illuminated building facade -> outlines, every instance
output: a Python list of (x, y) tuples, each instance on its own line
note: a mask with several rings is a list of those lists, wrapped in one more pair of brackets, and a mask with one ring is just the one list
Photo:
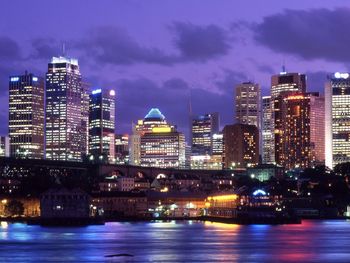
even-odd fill
[(9, 127), (10, 149), (10, 156), (22, 158), (43, 159), (44, 157), (44, 84), (43, 79), (26, 72), (24, 75), (18, 76), (11, 76), (9, 83)]
[(78, 60), (64, 57), (53, 57), (51, 61), (48, 65), (48, 71), (46, 75), (46, 159), (57, 160), (80, 161), (87, 151), (87, 125), (88, 125), (86, 108), (88, 104), (87, 88), (83, 83), (79, 69)]
[(350, 77), (349, 73), (341, 73), (337, 72), (330, 77), (325, 86), (325, 107), (326, 129), (326, 166), (332, 168), (340, 163), (350, 162), (350, 85)]
[(127, 134), (122, 134), (124, 135), (119, 134), (115, 136), (115, 153), (116, 163), (119, 164), (128, 164), (129, 162), (129, 135)]
[(131, 165), (140, 165), (141, 161), (141, 136), (146, 133), (151, 132), (153, 128), (174, 128), (173, 126), (169, 126), (166, 121), (164, 115), (156, 108), (152, 108), (143, 120), (138, 120), (137, 124), (132, 127), (133, 134), (129, 136), (129, 147), (130, 161), (129, 161)]
[(235, 113), (236, 111), (235, 117), (237, 123), (253, 125), (257, 126), (259, 130), (260, 128), (261, 101), (260, 103), (261, 92), (260, 85), (255, 83), (249, 82), (244, 82), (244, 83), (237, 85), (235, 89)]
[(276, 98), (274, 107), (275, 115), (275, 153), (276, 163), (288, 169), (300, 168), (304, 168), (319, 164), (324, 164), (325, 157), (324, 152), (325, 148), (324, 143), (324, 98), (320, 97), (318, 93), (297, 93), (289, 92), (281, 95)]
[(256, 166), (259, 162), (259, 133), (258, 129), (255, 125), (239, 124), (235, 124), (231, 125), (226, 125), (223, 130), (224, 150), (224, 167), (228, 169), (229, 168), (242, 168)]
[(192, 155), (200, 156), (207, 155), (211, 155), (212, 149), (212, 135), (219, 132), (219, 113), (212, 113), (210, 114), (200, 115), (193, 118), (192, 121)]
[(185, 138), (183, 133), (176, 131), (176, 127), (167, 123), (163, 114), (158, 110), (160, 109), (152, 108), (143, 120), (139, 120), (137, 125), (134, 128), (134, 132), (140, 137), (139, 146), (135, 145), (140, 148), (140, 165), (143, 166), (159, 167), (164, 168), (185, 168)]
[[(272, 141), (275, 142), (274, 135), (274, 130), (275, 132), (274, 123), (275, 123), (274, 118), (274, 110), (275, 100), (281, 93), (292, 92), (297, 92), (306, 93), (306, 75), (298, 73), (289, 73), (285, 71), (284, 66), (281, 73), (277, 75), (273, 75), (271, 78), (271, 105), (272, 109), (271, 110), (272, 114), (271, 131), (272, 137), (273, 135)], [(276, 163), (274, 154), (275, 152), (274, 144), (269, 144), (271, 149), (269, 159), (271, 163)], [(271, 141), (267, 142), (270, 143)]]
[(96, 89), (90, 94), (89, 115), (89, 158), (96, 160), (113, 163), (115, 162), (115, 90), (106, 90)]
[(7, 136), (0, 136), (0, 157), (9, 157), (10, 155), (10, 154), (9, 137)]
[(262, 132), (262, 163), (268, 164), (272, 164), (275, 160), (274, 155), (274, 140), (273, 127), (274, 127), (273, 123), (273, 119), (271, 101), (271, 96), (265, 96), (263, 97), (262, 98), (262, 124), (261, 128)]

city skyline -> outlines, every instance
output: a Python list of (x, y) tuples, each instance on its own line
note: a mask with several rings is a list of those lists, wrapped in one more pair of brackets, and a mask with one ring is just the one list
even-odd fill
[[(116, 125), (117, 133), (131, 132), (131, 121), (137, 121), (149, 108), (159, 107), (171, 122), (177, 124), (180, 131), (188, 134), (188, 105), (189, 98), (192, 98), (193, 114), (219, 111), (223, 125), (232, 123), (232, 92), (235, 85), (248, 80), (261, 84), (262, 94), (267, 96), (270, 84), (269, 78), (273, 74), (278, 74), (284, 63), (288, 72), (299, 72), (307, 74), (309, 91), (322, 91), (328, 73), (340, 71), (347, 72), (345, 47), (347, 39), (332, 42), (322, 41), (327, 33), (331, 33), (343, 23), (341, 18), (347, 19), (348, 10), (345, 1), (309, 3), (298, 1), (289, 6), (274, 0), (266, 6), (261, 3), (254, 3), (259, 11), (251, 11), (251, 2), (235, 4), (230, 1), (223, 1), (220, 6), (211, 1), (204, 5), (201, 14), (194, 15), (200, 5), (200, 1), (190, 1), (185, 4), (170, 1), (166, 4), (151, 1), (146, 4), (137, 1), (126, 3), (115, 1), (100, 5), (96, 2), (91, 2), (85, 7), (78, 3), (71, 4), (66, 0), (48, 7), (46, 2), (22, 3), (23, 11), (19, 9), (14, 23), (8, 15), (18, 6), (16, 2), (5, 2), (4, 7), (4, 15), (0, 18), (2, 33), (0, 37), (1, 52), (0, 57), (1, 64), (0, 71), (0, 85), (7, 87), (8, 76), (22, 74), (26, 70), (40, 76), (44, 76), (47, 62), (54, 56), (60, 55), (62, 43), (66, 42), (66, 52), (70, 57), (79, 58), (82, 76), (95, 88), (115, 88), (118, 100)], [(309, 38), (325, 45), (318, 50), (310, 49), (309, 45), (300, 45), (304, 32), (315, 27), (313, 23), (323, 24), (327, 18), (335, 28), (320, 32), (316, 30), (302, 42), (308, 43)], [(3, 88), (0, 97), (0, 103), (7, 104), (7, 89)], [(7, 107), (1, 112), (0, 119), (3, 123), (7, 123), (8, 114)], [(87, 23), (79, 22), (84, 15), (94, 17)], [(291, 43), (282, 42), (284, 34), (290, 34)], [(6, 125), (1, 125), (0, 134), (6, 134), (8, 129)], [(35, 19), (28, 19), (32, 9), (37, 15)], [(66, 15), (63, 19), (59, 14), (64, 10)], [(40, 12), (40, 10), (55, 10), (55, 12)], [(275, 34), (283, 28), (283, 34)], [(140, 94), (141, 99), (134, 96)], [(73, 20), (75, 26), (70, 26)], [(268, 41), (274, 39), (274, 44)]]

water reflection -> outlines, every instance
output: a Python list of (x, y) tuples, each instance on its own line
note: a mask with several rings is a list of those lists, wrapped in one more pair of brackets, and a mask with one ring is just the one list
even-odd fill
[[(78, 228), (51, 228), (36, 226), (29, 226), (22, 224), (0, 223), (0, 262), (60, 262), (64, 261), (73, 262), (195, 262), (349, 262), (350, 254), (350, 223), (346, 221), (304, 221), (302, 225), (281, 225), (277, 226), (263, 225), (250, 225), (246, 226), (207, 222), (178, 222), (173, 221), (169, 222), (119, 223), (109, 223), (104, 226), (93, 226)], [(130, 254), (134, 257), (125, 257), (108, 258), (104, 256), (112, 254)]]

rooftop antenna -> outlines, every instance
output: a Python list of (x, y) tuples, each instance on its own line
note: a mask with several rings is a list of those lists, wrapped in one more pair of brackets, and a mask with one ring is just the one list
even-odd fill
[(282, 72), (286, 73), (285, 60), (286, 59), (283, 59), (282, 68)]
[(66, 55), (65, 42), (63, 42), (62, 45), (62, 56), (65, 57)]

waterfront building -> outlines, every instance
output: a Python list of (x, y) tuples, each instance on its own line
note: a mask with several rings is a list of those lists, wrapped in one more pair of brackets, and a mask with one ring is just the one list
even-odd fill
[(115, 163), (115, 97), (115, 93), (114, 89), (108, 90), (95, 89), (97, 90), (93, 90), (90, 96), (89, 113), (89, 151), (90, 159), (92, 159), (106, 162)]
[(0, 136), (0, 157), (9, 157), (10, 155), (10, 150), (9, 137), (7, 136)]
[(326, 130), (325, 138), (326, 142), (326, 166), (333, 168), (338, 164), (346, 162), (350, 162), (350, 106), (350, 77), (349, 73), (340, 73), (338, 72), (330, 76), (325, 86), (325, 108)]
[(46, 75), (46, 158), (52, 160), (77, 161), (81, 161), (87, 151), (88, 115), (87, 107), (88, 103), (87, 89), (87, 85), (83, 84), (79, 68), (78, 61), (75, 59), (64, 57), (53, 57), (51, 61), (48, 65), (48, 71)]
[(237, 123), (252, 125), (257, 126), (259, 130), (261, 125), (260, 123), (261, 103), (260, 99), (261, 97), (261, 92), (260, 85), (255, 83), (249, 82), (244, 82), (236, 86), (235, 91), (235, 118)]
[(9, 83), (9, 132), (10, 156), (19, 158), (42, 159), (44, 158), (44, 84), (43, 79), (30, 73), (25, 72), (24, 75), (11, 76)]
[(270, 180), (272, 177), (279, 180), (284, 179), (285, 169), (281, 166), (270, 164), (259, 164), (258, 166), (252, 167), (247, 168), (247, 175), (251, 178), (256, 179), (262, 182)]
[(45, 219), (74, 218), (88, 218), (90, 215), (90, 209), (91, 199), (89, 195), (83, 191), (79, 189), (71, 189), (71, 190), (64, 188), (52, 188), (43, 193), (40, 200), (41, 218)]
[(325, 152), (324, 137), (325, 128), (324, 123), (324, 98), (320, 97), (318, 93), (298, 93), (288, 92), (278, 96), (275, 100), (274, 108), (275, 118), (275, 153), (276, 163), (288, 169), (300, 168), (304, 168), (320, 164), (324, 164), (325, 159), (324, 150)]
[(262, 124), (261, 128), (262, 132), (262, 163), (267, 164), (271, 164), (273, 163), (275, 159), (274, 154), (274, 144), (273, 121), (273, 116), (271, 102), (271, 96), (266, 96), (262, 97)]
[(259, 133), (258, 129), (255, 125), (239, 124), (235, 124), (231, 125), (226, 125), (223, 130), (224, 150), (224, 168), (242, 168), (254, 166), (259, 163)]

